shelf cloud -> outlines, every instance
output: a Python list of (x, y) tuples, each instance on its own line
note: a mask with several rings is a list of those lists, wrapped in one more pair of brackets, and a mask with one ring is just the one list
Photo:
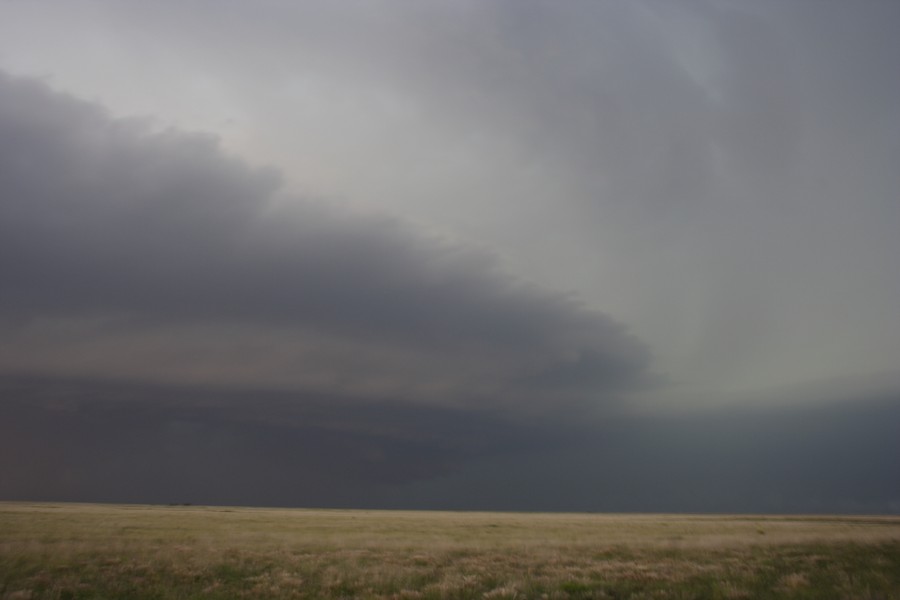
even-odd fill
[(7, 77), (2, 79), (0, 125), (5, 163), (0, 184), (6, 200), (0, 208), (0, 274), (5, 290), (0, 307), (6, 333), (0, 363), (8, 371), (98, 376), (111, 371), (149, 381), (269, 386), (449, 405), (473, 404), (541, 411), (608, 401), (624, 389), (648, 384), (649, 350), (611, 317), (504, 273), (485, 251), (420, 235), (396, 219), (375, 214), (360, 215), (313, 200), (281, 198), (278, 174), (225, 155), (212, 138), (175, 131), (151, 132), (137, 122), (110, 119), (101, 108), (60, 95), (35, 82)]
[(900, 78), (896, 77), (898, 2), (639, 0), (552, 3), (523, 0), (336, 1), (11, 0), (0, 7), (0, 498), (545, 510), (898, 511), (896, 436), (900, 398), (900, 235)]

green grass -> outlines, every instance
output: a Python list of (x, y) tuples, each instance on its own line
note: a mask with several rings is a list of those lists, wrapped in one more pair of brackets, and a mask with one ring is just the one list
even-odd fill
[(562, 598), (776, 598), (900, 599), (900, 517), (795, 517), (475, 513), (257, 509), (239, 508), (0, 503), (0, 599), (364, 598), (377, 599)]

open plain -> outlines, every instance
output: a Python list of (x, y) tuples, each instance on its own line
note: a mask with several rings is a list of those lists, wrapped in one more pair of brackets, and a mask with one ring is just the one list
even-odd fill
[(551, 514), (423, 512), (237, 508), (219, 507), (15, 503), (0, 503), (0, 599), (153, 598), (824, 598), (869, 599), (900, 598), (900, 517)]

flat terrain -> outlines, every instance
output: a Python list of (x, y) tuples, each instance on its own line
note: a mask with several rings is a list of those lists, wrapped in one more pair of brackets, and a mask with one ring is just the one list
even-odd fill
[(789, 598), (900, 599), (900, 517), (796, 517), (415, 512), (263, 509), (211, 507), (0, 503), (0, 599), (149, 598)]

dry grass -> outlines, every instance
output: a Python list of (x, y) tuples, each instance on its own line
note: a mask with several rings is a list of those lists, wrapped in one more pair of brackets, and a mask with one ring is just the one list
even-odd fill
[(0, 598), (386, 598), (900, 598), (900, 517), (801, 517), (410, 512), (0, 503)]

